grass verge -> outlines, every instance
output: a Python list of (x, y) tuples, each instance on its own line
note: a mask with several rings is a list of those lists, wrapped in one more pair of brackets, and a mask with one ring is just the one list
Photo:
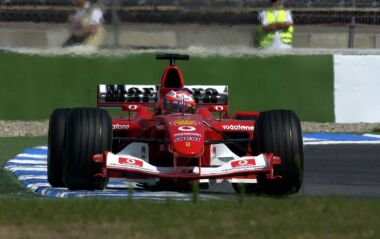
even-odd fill
[(15, 177), (9, 172), (4, 170), (4, 166), (6, 162), (17, 154), (22, 152), (26, 148), (37, 146), (46, 145), (47, 143), (47, 136), (41, 137), (14, 137), (0, 138), (0, 197), (17, 195), (18, 196), (25, 194), (29, 196), (34, 195), (23, 187)]
[(379, 225), (380, 217), (379, 213), (380, 207), (378, 200), (372, 199), (332, 198), (287, 198), (283, 199), (263, 198), (247, 198), (242, 204), (237, 201), (207, 201), (198, 203), (166, 201), (161, 203), (145, 201), (115, 200), (80, 199), (50, 200), (41, 199), (23, 199), (18, 200), (0, 199), (0, 238), (7, 238), (174, 238), (346, 238), (378, 238), (380, 231)]
[(310, 198), (306, 197), (271, 198), (255, 197), (247, 197), (242, 200), (237, 196), (236, 200), (224, 201), (211, 201), (183, 202), (167, 200), (160, 202), (125, 199), (50, 199), (38, 197), (24, 197), (33, 195), (22, 188), (12, 175), (2, 169), (8, 159), (21, 152), (24, 148), (46, 144), (46, 137), (17, 137), (13, 138), (0, 138), (1, 177), (0, 182), (0, 238), (47, 238), (51, 239), (58, 238), (103, 238), (137, 238), (141, 239), (160, 238), (269, 238), (380, 238), (380, 206), (379, 199), (363, 198), (317, 197)]

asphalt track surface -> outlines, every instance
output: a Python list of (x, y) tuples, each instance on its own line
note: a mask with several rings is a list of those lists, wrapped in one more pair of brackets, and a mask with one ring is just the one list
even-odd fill
[[(318, 196), (335, 195), (339, 196), (380, 197), (380, 141), (365, 141), (350, 143), (346, 143), (349, 141), (316, 141), (313, 138), (304, 144), (304, 182), (300, 192), (294, 196)], [(122, 197), (129, 197), (129, 190), (126, 190), (130, 184), (125, 182), (110, 182), (107, 189), (103, 191), (71, 191), (64, 188), (52, 188), (47, 181), (47, 173), (46, 164), (47, 150), (46, 145), (31, 149), (27, 149), (21, 154), (16, 155), (14, 159), (9, 160), (5, 168), (11, 170), (16, 177), (28, 188), (43, 196), (54, 197)], [(139, 188), (135, 188), (132, 192), (132, 198), (140, 199), (164, 200), (168, 197), (178, 200), (191, 200), (192, 196), (191, 193), (175, 192), (153, 191)], [(235, 197), (235, 193), (231, 185), (227, 183), (212, 185), (209, 190), (201, 190), (200, 198), (205, 199), (226, 199)]]
[[(380, 144), (374, 144), (370, 145), (362, 144), (339, 144), (335, 145), (304, 145), (304, 182), (300, 192), (296, 195), (317, 196), (324, 196), (328, 195), (341, 196), (380, 197)], [(211, 187), (208, 191), (203, 193), (216, 193), (221, 192), (228, 194), (235, 192), (229, 184), (222, 184)]]
[(362, 196), (380, 196), (380, 144), (366, 145), (320, 145), (316, 146), (308, 145), (305, 146), (305, 153), (304, 184), (300, 194), (309, 195), (339, 195)]

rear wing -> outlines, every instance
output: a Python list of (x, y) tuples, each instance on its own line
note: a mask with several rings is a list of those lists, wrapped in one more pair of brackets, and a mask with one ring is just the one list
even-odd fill
[[(119, 108), (126, 104), (133, 104), (145, 106), (154, 108), (158, 100), (159, 94), (159, 86), (153, 85), (108, 85), (102, 84), (98, 86), (97, 103), (97, 108)], [(228, 106), (228, 86), (218, 85), (185, 85), (185, 88), (192, 94), (197, 105), (197, 107), (219, 105)]]

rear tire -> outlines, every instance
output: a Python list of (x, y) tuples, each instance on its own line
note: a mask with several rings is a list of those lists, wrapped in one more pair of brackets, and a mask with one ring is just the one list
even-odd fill
[(66, 186), (72, 190), (76, 189), (85, 190), (104, 189), (109, 179), (94, 176), (96, 172), (96, 165), (92, 158), (94, 154), (98, 154), (102, 153), (106, 150), (111, 151), (112, 143), (112, 122), (110, 117), (106, 110), (89, 108), (78, 108), (72, 110), (68, 122), (68, 131), (66, 144), (67, 146), (66, 155), (64, 165), (63, 179)]
[(64, 154), (65, 146), (66, 124), (67, 120), (71, 110), (69, 109), (57, 109), (51, 114), (49, 122), (48, 141), (48, 157), (47, 161), (48, 175), (48, 181), (52, 187), (64, 187), (63, 176), (63, 170)]
[[(304, 159), (303, 152), (303, 141), (300, 121), (295, 112), (288, 110), (271, 110), (273, 111), (262, 112), (256, 122), (254, 142), (252, 143), (251, 147), (255, 155), (263, 153), (273, 153), (278, 156), (280, 156), (282, 161), (281, 164), (274, 167), (274, 174), (282, 176), (282, 180), (267, 180), (265, 175), (258, 175), (258, 184), (248, 185), (245, 186), (245, 192), (249, 193), (275, 195), (286, 195), (296, 193), (298, 192), (302, 185), (303, 179), (303, 164)], [(237, 190), (237, 184), (233, 187)]]

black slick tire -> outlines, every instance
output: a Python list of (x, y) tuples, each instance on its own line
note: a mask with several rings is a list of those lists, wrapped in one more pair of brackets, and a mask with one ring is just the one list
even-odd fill
[(64, 164), (63, 181), (68, 188), (72, 190), (85, 190), (104, 189), (108, 181), (108, 178), (94, 177), (96, 171), (96, 165), (92, 159), (93, 155), (102, 153), (106, 150), (111, 151), (112, 143), (112, 122), (110, 116), (105, 110), (92, 108), (78, 108), (73, 109), (68, 120), (67, 139), (66, 144), (67, 146)]
[(63, 178), (62, 176), (63, 172), (64, 152), (65, 148), (66, 122), (70, 113), (70, 109), (56, 109), (51, 115), (49, 120), (48, 141), (48, 156), (47, 160), (48, 176), (48, 181), (52, 187), (64, 187)]
[(282, 180), (266, 180), (265, 177), (259, 178), (259, 184), (263, 191), (263, 193), (274, 195), (278, 194), (283, 195), (292, 194), (298, 192), (302, 185), (303, 179), (303, 167), (304, 163), (303, 146), (303, 141), (300, 121), (295, 112), (288, 110), (274, 110), (272, 111), (262, 112), (257, 121), (255, 133), (255, 138), (253, 147), (260, 153), (271, 152), (281, 157), (281, 165), (275, 166), (274, 170), (275, 174), (282, 176)]
[[(272, 110), (272, 111), (261, 112), (256, 122), (254, 140), (251, 146), (251, 148), (255, 155), (263, 153), (273, 153), (278, 156), (280, 156), (282, 161), (280, 165), (276, 165), (274, 169), (274, 174), (282, 176), (282, 180), (267, 180), (265, 175), (258, 175), (258, 184), (245, 185), (244, 189), (246, 193), (262, 194), (278, 196), (293, 194), (298, 192), (302, 185), (303, 179), (303, 167), (304, 163), (302, 131), (300, 122), (298, 117), (294, 111), (286, 110)], [(234, 185), (234, 189), (238, 191), (238, 185)]]

